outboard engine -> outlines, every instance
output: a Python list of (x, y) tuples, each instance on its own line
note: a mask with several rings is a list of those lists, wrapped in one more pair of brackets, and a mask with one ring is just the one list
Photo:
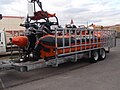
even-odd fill
[[(20, 26), (22, 26), (26, 28), (25, 32), (25, 36), (20, 36), (14, 37), (10, 39), (13, 44), (17, 45), (22, 48), (22, 51), (23, 53), (21, 57), (23, 58), (19, 60), (21, 61), (20, 62), (28, 61), (32, 60), (34, 61), (39, 59), (40, 57), (40, 48), (43, 48), (38, 44), (40, 38), (46, 35), (52, 35), (54, 34), (51, 29), (50, 26), (53, 25), (59, 25), (58, 22), (58, 18), (54, 15), (56, 14), (51, 14), (46, 11), (44, 11), (42, 7), (42, 3), (38, 0), (32, 0), (27, 3), (29, 3), (28, 6), (28, 14), (26, 20), (24, 24), (20, 24)], [(51, 17), (54, 17), (56, 21), (57, 22), (52, 22), (48, 19)], [(40, 8), (41, 9), (40, 11), (36, 11), (35, 5), (37, 4)], [(41, 19), (42, 21), (42, 22), (40, 21)], [(37, 46), (39, 45), (39, 47)]]

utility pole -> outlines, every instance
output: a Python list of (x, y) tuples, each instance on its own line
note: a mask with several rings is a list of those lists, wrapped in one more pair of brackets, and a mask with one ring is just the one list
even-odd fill
[(87, 29), (88, 27), (88, 20), (87, 22)]

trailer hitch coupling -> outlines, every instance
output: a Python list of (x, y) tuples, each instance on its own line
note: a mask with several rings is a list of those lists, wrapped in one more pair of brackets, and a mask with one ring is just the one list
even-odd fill
[(13, 62), (12, 64), (11, 60), (7, 60), (0, 63), (0, 70), (7, 70), (14, 69), (13, 64), (12, 66)]

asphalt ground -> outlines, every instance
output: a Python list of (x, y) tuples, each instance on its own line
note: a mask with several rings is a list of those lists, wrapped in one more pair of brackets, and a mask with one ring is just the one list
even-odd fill
[(58, 68), (54, 68), (50, 67), (39, 69), (28, 72), (20, 72), (13, 70), (5, 71), (1, 71), (0, 74), (0, 90), (4, 89), (7, 90), (68, 90), (66, 89), (73, 90), (120, 90), (120, 39), (117, 39), (117, 45), (114, 49), (113, 47), (110, 53), (109, 53), (104, 61), (100, 61), (96, 63), (92, 64), (89, 63), (88, 60), (81, 59), (76, 63), (69, 63), (61, 64)]

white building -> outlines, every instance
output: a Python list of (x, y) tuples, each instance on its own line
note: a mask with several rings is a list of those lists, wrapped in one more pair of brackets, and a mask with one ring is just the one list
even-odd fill
[(3, 16), (2, 20), (0, 20), (0, 27), (1, 29), (0, 30), (4, 30), (6, 34), (6, 39), (8, 44), (9, 42), (9, 38), (15, 36), (17, 36), (24, 32), (25, 28), (20, 26), (21, 22), (22, 24), (25, 18), (24, 17), (12, 16)]

